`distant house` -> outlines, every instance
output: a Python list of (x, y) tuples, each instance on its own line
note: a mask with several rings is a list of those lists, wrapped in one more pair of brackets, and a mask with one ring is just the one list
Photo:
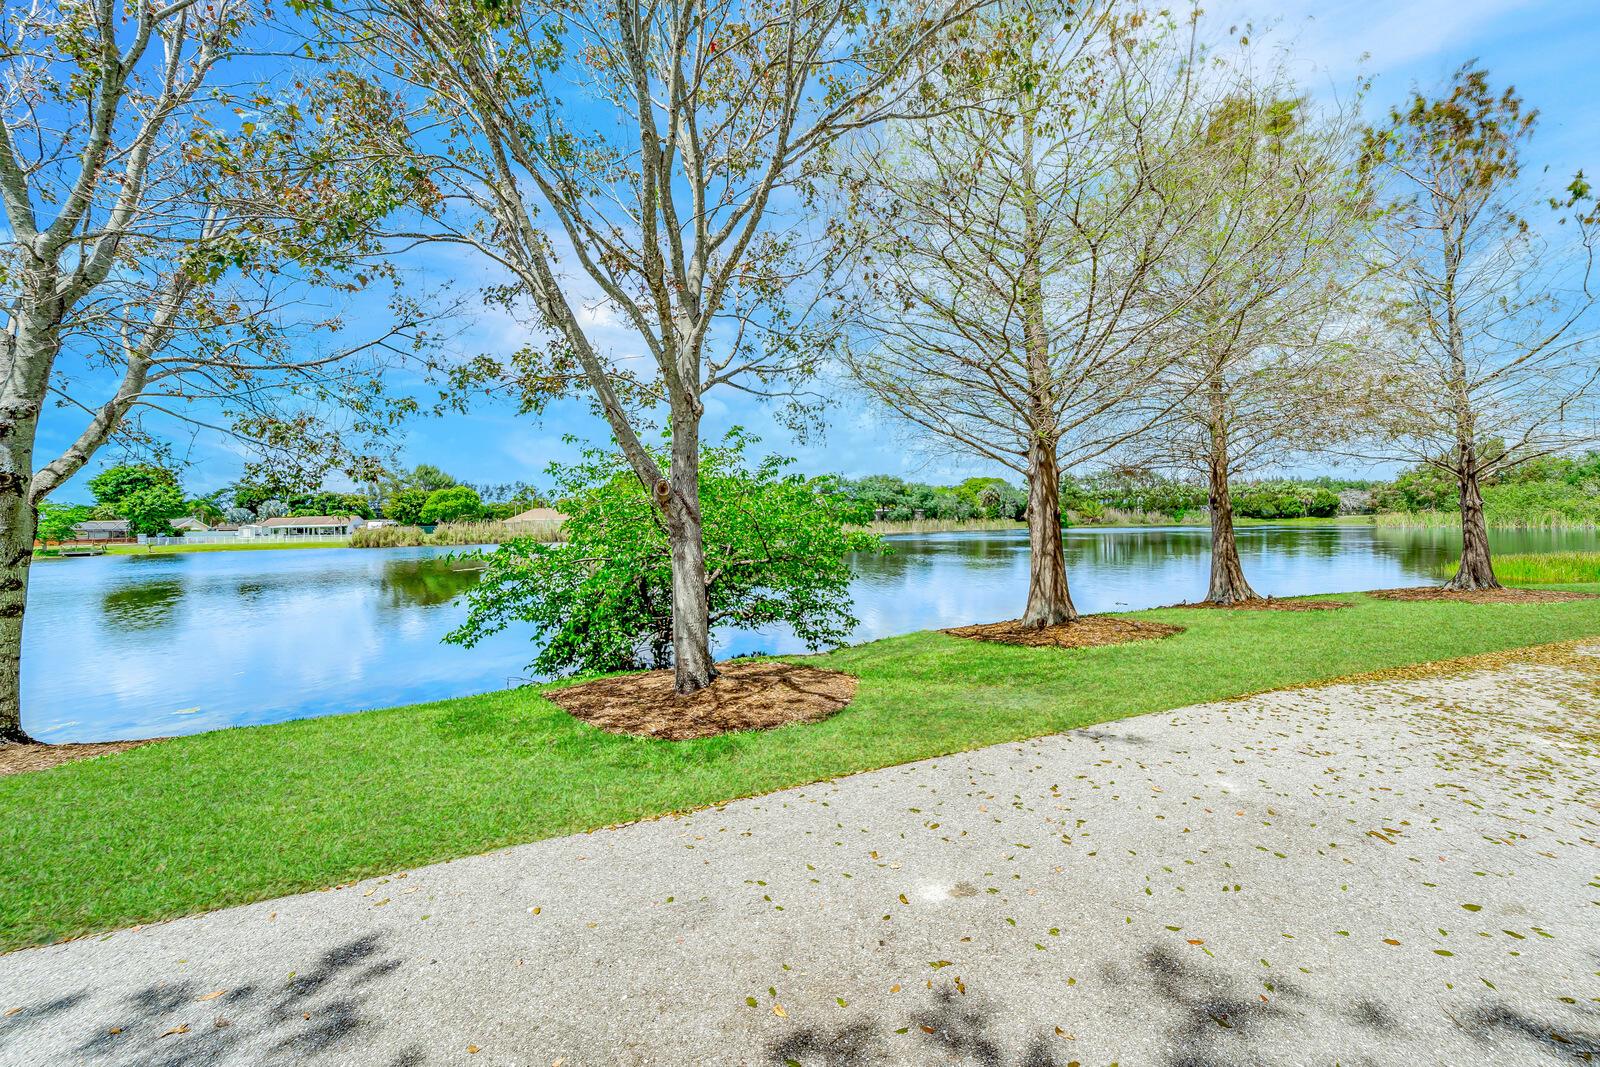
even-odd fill
[(171, 526), (177, 530), (187, 532), (208, 532), (213, 529), (200, 519), (190, 516), (186, 516), (171, 522)]
[(365, 522), (363, 527), (374, 528), (379, 528), (395, 526), (399, 525), (398, 520), (387, 518), (376, 518)]
[(73, 526), (74, 533), (77, 539), (90, 541), (99, 540), (118, 540), (131, 538), (130, 525), (127, 519), (110, 519), (108, 520), (89, 520)]
[(506, 519), (506, 524), (518, 524), (544, 522), (551, 522), (564, 523), (568, 517), (554, 508), (541, 507), (530, 509)]
[(358, 516), (299, 516), (270, 518), (240, 528), (241, 536), (272, 537), (284, 537), (330, 535), (349, 535), (353, 530), (365, 525), (366, 520)]

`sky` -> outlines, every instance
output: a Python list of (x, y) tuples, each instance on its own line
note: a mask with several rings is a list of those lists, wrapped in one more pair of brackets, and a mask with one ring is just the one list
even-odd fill
[[(1245, 24), (1289, 51), (1291, 70), (1313, 94), (1344, 94), (1362, 73), (1374, 78), (1367, 109), (1373, 114), (1402, 99), (1412, 87), (1436, 88), (1462, 63), (1477, 58), (1497, 85), (1513, 84), (1542, 115), (1525, 169), (1549, 166), (1553, 177), (1581, 168), (1600, 175), (1600, 14), (1598, 0), (1218, 0), (1205, 9), (1214, 34)], [(602, 445), (610, 438), (604, 423), (582, 400), (552, 404), (539, 418), (519, 415), (507, 405), (484, 401), (467, 413), (416, 419), (406, 428), (398, 459), (405, 465), (430, 462), (473, 484), (525, 481), (547, 486), (546, 466), (573, 457), (576, 447), (562, 442), (565, 435)], [(884, 473), (941, 483), (974, 474), (1005, 473), (988, 464), (919, 447), (888, 420), (837, 388), (824, 435), (797, 441), (761, 402), (730, 390), (707, 395), (704, 439), (713, 440), (735, 424), (760, 436), (764, 448), (796, 459), (795, 469), (810, 473), (834, 472), (849, 476)], [(176, 452), (190, 464), (183, 481), (195, 491), (218, 489), (237, 476), (241, 461), (237, 445), (202, 434), (181, 441)], [(524, 329), (497, 310), (473, 308), (452, 340), (463, 354), (512, 351), (524, 341)], [(422, 287), (449, 281), (459, 295), (495, 280), (467, 253), (434, 250), (412, 271)], [(602, 307), (583, 311), (599, 344), (620, 356), (640, 351), (639, 343)], [(42, 430), (41, 453), (63, 442), (70, 427), (48, 418)], [(81, 482), (104, 465), (97, 461), (61, 497), (87, 496)], [(1386, 470), (1342, 467), (1350, 475), (1385, 474)], [(1285, 473), (1326, 472), (1326, 467)]]

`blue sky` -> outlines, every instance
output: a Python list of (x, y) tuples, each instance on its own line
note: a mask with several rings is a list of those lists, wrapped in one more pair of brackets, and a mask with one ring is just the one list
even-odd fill
[[(1412, 85), (1435, 86), (1466, 60), (1478, 57), (1497, 85), (1515, 84), (1526, 100), (1541, 110), (1541, 123), (1527, 163), (1566, 176), (1579, 167), (1600, 173), (1600, 0), (1228, 0), (1207, 6), (1207, 19), (1217, 33), (1246, 22), (1291, 49), (1294, 72), (1313, 93), (1344, 91), (1363, 70), (1375, 78), (1369, 108), (1375, 111), (1401, 99)], [(460, 479), (477, 483), (522, 480), (544, 485), (546, 464), (573, 454), (561, 438), (568, 433), (598, 443), (608, 438), (604, 423), (582, 402), (555, 403), (540, 419), (518, 415), (507, 406), (483, 402), (469, 414), (417, 420), (407, 428), (401, 458), (405, 463), (434, 462)], [(844, 395), (835, 403), (823, 438), (796, 442), (760, 403), (735, 392), (709, 395), (705, 425), (708, 439), (737, 423), (756, 432), (770, 449), (795, 458), (801, 471), (847, 474), (889, 473), (936, 481), (994, 470), (956, 456), (931, 456), (902, 438), (893, 425)], [(184, 481), (195, 489), (219, 488), (236, 476), (240, 460), (233, 445), (201, 435), (179, 445), (191, 464)], [(456, 340), (463, 352), (508, 352), (522, 343), (523, 330), (499, 312), (474, 314)], [(418, 273), (421, 285), (451, 279), (459, 293), (492, 280), (468, 255), (432, 250)], [(590, 312), (596, 339), (619, 355), (638, 350), (637, 342), (601, 311)], [(47, 418), (44, 447), (59, 441), (66, 431)], [(80, 480), (62, 498), (85, 496)]]

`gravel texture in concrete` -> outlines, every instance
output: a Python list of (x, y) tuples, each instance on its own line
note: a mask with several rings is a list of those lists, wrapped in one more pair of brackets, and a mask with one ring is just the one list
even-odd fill
[(343, 887), (0, 957), (0, 1063), (192, 1067), (203, 1064), (478, 1065), (972, 1065), (1531, 1064), (1600, 1061), (1600, 659), (1581, 650), (1476, 668), (1262, 695), (872, 772), (668, 819), (533, 844)]

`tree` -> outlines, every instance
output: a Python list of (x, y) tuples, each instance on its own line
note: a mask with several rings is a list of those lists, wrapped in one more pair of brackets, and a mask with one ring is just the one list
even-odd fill
[(1072, 10), (1065, 24), (1049, 10), (1019, 1), (990, 15), (977, 35), (989, 43), (992, 75), (934, 122), (892, 125), (845, 168), (845, 186), (854, 214), (841, 239), (855, 246), (861, 285), (847, 365), (858, 385), (922, 436), (1011, 467), (1027, 478), (1030, 569), (1023, 627), (1041, 628), (1077, 618), (1067, 584), (1059, 491), (1062, 470), (1104, 455), (1148, 428), (1173, 402), (1158, 397), (1164, 357), (1155, 341), (1183, 305), (1154, 310), (1146, 298), (1162, 264), (1185, 233), (1203, 221), (1203, 203), (1178, 182), (1184, 157), (1194, 150), (1198, 96), (1191, 53), (1176, 26), (1144, 22), (1142, 12), (1093, 3)]
[(1387, 458), (1408, 458), (1435, 466), (1456, 481), (1463, 541), (1459, 567), (1445, 588), (1459, 590), (1496, 589), (1481, 485), (1520, 464), (1597, 439), (1594, 270), (1600, 206), (1581, 171), (1561, 193), (1546, 200), (1554, 214), (1542, 223), (1531, 214), (1537, 201), (1523, 180), (1521, 156), (1538, 119), (1511, 87), (1497, 93), (1484, 70), (1468, 63), (1438, 97), (1417, 91), (1366, 137), (1366, 154), (1383, 182), (1385, 272), (1389, 283), (1391, 343), (1380, 350), (1374, 378), (1388, 402), (1374, 414), (1380, 439), (1373, 447)]
[(430, 494), (425, 490), (418, 488), (404, 488), (394, 492), (384, 501), (383, 515), (405, 525), (417, 525), (422, 522), (422, 514)]
[[(360, 258), (371, 217), (419, 196), (411, 174), (362, 149), (355, 132), (322, 126), (306, 92), (256, 89), (245, 71), (255, 34), (275, 50), (283, 39), (260, 31), (245, 0), (7, 5), (0, 21), (0, 212), (0, 302), (6, 321), (0, 336), (0, 741), (26, 741), (20, 710), (21, 648), (29, 565), (39, 506), (113, 438), (135, 449), (153, 441), (141, 411), (216, 427), (252, 445), (260, 458), (304, 466), (346, 456), (345, 443), (388, 424), (373, 384), (377, 366), (413, 320), (408, 301), (396, 298), (396, 332), (348, 346), (327, 300), (304, 300), (307, 289), (357, 288), (375, 276)], [(64, 450), (36, 465), (37, 429), (46, 402), (80, 414), (76, 435)]]
[(123, 501), (135, 494), (159, 487), (178, 489), (179, 484), (176, 474), (169, 470), (152, 464), (132, 463), (110, 467), (94, 477), (88, 483), (98, 505), (121, 517), (119, 511)]
[(992, 519), (1016, 519), (1026, 517), (1027, 495), (1003, 479), (992, 477), (974, 477), (965, 480), (954, 488), (954, 492), (968, 501), (981, 516)]
[[(794, 298), (808, 267), (798, 218), (780, 227), (781, 208), (800, 204), (807, 173), (847, 134), (888, 117), (927, 111), (924, 71), (937, 66), (978, 0), (823, 0), (803, 5), (777, 0), (681, 0), (578, 7), (559, 1), (361, 0), (323, 12), (352, 69), (346, 114), (353, 125), (390, 127), (401, 114), (408, 128), (394, 137), (397, 157), (431, 176), (439, 197), (416, 229), (396, 236), (466, 245), (508, 276), (487, 295), (518, 313), (531, 313), (543, 339), (506, 359), (486, 357), (458, 370), (451, 383), (507, 387), (533, 413), (555, 396), (584, 391), (594, 399), (639, 482), (660, 502), (672, 551), (673, 650), (677, 690), (686, 694), (712, 683), (707, 568), (699, 488), (700, 424), (707, 392), (722, 386), (804, 402), (798, 385), (815, 366), (806, 301)], [(591, 328), (594, 310), (615, 318), (638, 339), (635, 352), (612, 353)], [(670, 429), (670, 460), (664, 468), (642, 438), (657, 413)], [(588, 95), (581, 107), (565, 102), (575, 90)]]
[(85, 505), (69, 505), (46, 501), (40, 506), (36, 535), (37, 540), (45, 544), (70, 540), (76, 537), (76, 526), (90, 519), (93, 509)]
[(429, 493), (420, 513), (421, 523), (428, 525), (453, 522), (477, 520), (483, 516), (483, 505), (477, 491), (468, 486), (458, 486), (433, 491)]
[(403, 485), (430, 493), (437, 490), (451, 488), (458, 484), (456, 479), (438, 467), (430, 464), (418, 464), (403, 477)]
[(335, 515), (353, 515), (369, 519), (373, 517), (372, 509), (367, 499), (359, 494), (337, 492), (328, 490), (319, 490), (295, 498), (290, 509), (291, 515), (300, 516)]
[(209, 525), (214, 525), (224, 520), (224, 513), (216, 498), (216, 494), (209, 496), (197, 497), (186, 502), (185, 507), (186, 513), (192, 517)]
[(1254, 468), (1349, 439), (1357, 424), (1345, 395), (1355, 378), (1349, 370), (1351, 292), (1359, 282), (1366, 189), (1359, 167), (1354, 107), (1320, 113), (1279, 73), (1260, 79), (1246, 69), (1233, 79), (1227, 96), (1202, 117), (1200, 145), (1187, 162), (1197, 173), (1185, 197), (1205, 206), (1199, 224), (1186, 229), (1161, 266), (1155, 300), (1160, 311), (1172, 304), (1171, 326), (1157, 343), (1171, 344), (1173, 359), (1162, 383), (1176, 401), (1171, 418), (1131, 450), (1142, 461), (1199, 473), (1206, 481), (1211, 532), (1211, 569), (1206, 601), (1226, 605), (1257, 598), (1243, 572), (1234, 532), (1233, 479)]
[[(666, 667), (673, 659), (673, 554), (667, 522), (658, 499), (643, 489), (630, 464), (617, 454), (587, 449), (578, 464), (550, 470), (568, 518), (561, 542), (549, 545), (518, 538), (486, 555), (487, 568), (470, 594), (468, 619), (446, 639), (469, 646), (515, 622), (530, 623), (541, 650), (530, 668), (544, 674)], [(701, 502), (706, 534), (710, 624), (751, 628), (783, 622), (812, 650), (842, 643), (857, 624), (850, 612), (848, 552), (877, 548), (875, 537), (845, 531), (845, 504), (821, 482), (783, 472), (788, 460), (770, 456), (752, 464), (743, 455), (753, 440), (735, 431), (721, 445), (705, 449), (701, 459)]]
[(171, 521), (188, 513), (188, 508), (180, 489), (175, 484), (153, 484), (132, 491), (120, 499), (115, 506), (120, 517), (127, 519), (131, 533), (165, 537), (174, 533)]
[(549, 506), (549, 502), (535, 487), (525, 482), (515, 482), (474, 486), (484, 502), (488, 514), (495, 519), (504, 519), (532, 508)]
[(171, 520), (190, 512), (176, 476), (172, 471), (150, 464), (124, 464), (108, 468), (89, 481), (89, 488), (95, 495), (97, 508), (104, 513), (128, 520), (131, 533), (158, 535), (172, 535)]

